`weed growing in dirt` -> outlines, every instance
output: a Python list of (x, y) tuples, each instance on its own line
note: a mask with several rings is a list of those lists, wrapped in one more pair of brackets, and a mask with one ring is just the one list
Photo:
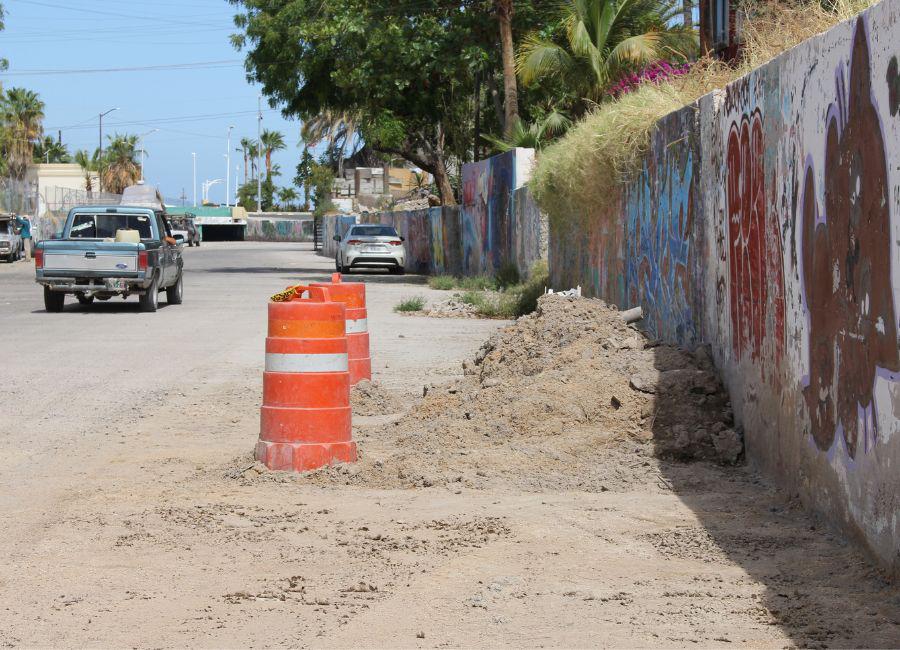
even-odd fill
[(486, 275), (480, 275), (482, 276), (466, 277), (457, 279), (457, 288), (467, 291), (478, 291), (493, 290), (497, 288), (497, 283), (495, 279)]
[(417, 312), (422, 311), (426, 303), (426, 299), (421, 296), (412, 296), (414, 297), (405, 298), (393, 308), (395, 312)]
[(457, 283), (457, 279), (449, 275), (442, 275), (438, 276), (429, 277), (428, 284), (431, 289), (440, 290), (451, 290), (455, 288)]

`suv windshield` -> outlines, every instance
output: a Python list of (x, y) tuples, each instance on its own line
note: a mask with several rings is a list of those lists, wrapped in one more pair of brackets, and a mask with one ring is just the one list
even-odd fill
[(394, 227), (388, 226), (370, 225), (372, 226), (355, 226), (352, 230), (350, 234), (354, 236), (375, 237), (398, 237), (397, 232)]
[(77, 214), (73, 221), (69, 236), (73, 238), (101, 239), (110, 238), (115, 238), (117, 230), (137, 230), (142, 240), (152, 240), (152, 233), (150, 219), (147, 215), (131, 214), (105, 213), (101, 214)]

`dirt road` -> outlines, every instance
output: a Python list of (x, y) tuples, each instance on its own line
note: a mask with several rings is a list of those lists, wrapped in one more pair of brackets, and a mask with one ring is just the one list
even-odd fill
[[(374, 487), (302, 480), (278, 473), (255, 475), (249, 454), (256, 439), (267, 296), (297, 280), (326, 277), (331, 267), (302, 246), (240, 243), (188, 248), (185, 304), (142, 315), (134, 302), (69, 307), (61, 314), (46, 314), (27, 265), (0, 266), (0, 327), (13, 347), (12, 362), (1, 367), (4, 395), (0, 403), (0, 531), (0, 645), (17, 646), (515, 646), (897, 646), (900, 597), (849, 545), (799, 511), (789, 495), (780, 494), (744, 468), (722, 468), (706, 464), (667, 465), (659, 481), (624, 480), (596, 489), (513, 489), (484, 472), (457, 484)], [(375, 376), (411, 410), (424, 386), (452, 380), (500, 322), (402, 317), (391, 311), (403, 295), (434, 296), (418, 277), (367, 276)], [(356, 436), (369, 460), (387, 452), (377, 434), (399, 414), (356, 418)], [(630, 467), (659, 467), (636, 447), (633, 462), (611, 457), (610, 468), (627, 477)]]

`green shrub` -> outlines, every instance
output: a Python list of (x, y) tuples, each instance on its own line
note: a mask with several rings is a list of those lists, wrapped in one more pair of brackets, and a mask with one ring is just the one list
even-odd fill
[(442, 275), (438, 276), (429, 277), (428, 283), (429, 287), (436, 290), (451, 290), (455, 288), (457, 284), (457, 280), (453, 276), (447, 275)]
[(394, 307), (394, 312), (417, 312), (422, 311), (426, 303), (426, 299), (421, 296), (413, 296), (415, 297), (404, 298), (399, 304)]
[(466, 277), (458, 279), (458, 288), (468, 291), (478, 291), (493, 290), (497, 288), (497, 283), (495, 279), (485, 275), (480, 276)]
[(510, 262), (507, 262), (500, 267), (495, 276), (496, 285), (500, 288), (504, 288), (518, 284), (522, 281), (517, 266)]
[(549, 283), (549, 270), (547, 262), (543, 260), (539, 260), (531, 268), (528, 279), (524, 284), (519, 285), (518, 296), (515, 308), (515, 316), (523, 316), (536, 310), (538, 298), (543, 295)]

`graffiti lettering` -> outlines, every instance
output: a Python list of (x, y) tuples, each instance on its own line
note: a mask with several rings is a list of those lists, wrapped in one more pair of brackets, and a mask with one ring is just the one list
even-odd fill
[(737, 359), (750, 358), (772, 377), (775, 365), (782, 357), (784, 336), (784, 291), (782, 245), (776, 217), (767, 209), (764, 158), (764, 138), (761, 113), (757, 110), (731, 126), (727, 146), (727, 171), (728, 249), (730, 280), (730, 303), (733, 351)]
[(812, 436), (820, 449), (829, 449), (840, 426), (850, 457), (856, 457), (861, 427), (865, 444), (875, 441), (878, 426), (873, 401), (873, 390), (877, 367), (900, 372), (900, 355), (897, 344), (897, 324), (890, 284), (891, 239), (885, 143), (872, 95), (868, 43), (864, 24), (860, 18), (856, 26), (847, 83), (842, 69), (837, 78), (837, 98), (828, 111), (824, 171), (824, 214), (819, 214), (812, 168), (806, 170), (802, 207), (802, 254), (805, 297), (810, 320), (809, 383), (804, 390), (812, 428)]

